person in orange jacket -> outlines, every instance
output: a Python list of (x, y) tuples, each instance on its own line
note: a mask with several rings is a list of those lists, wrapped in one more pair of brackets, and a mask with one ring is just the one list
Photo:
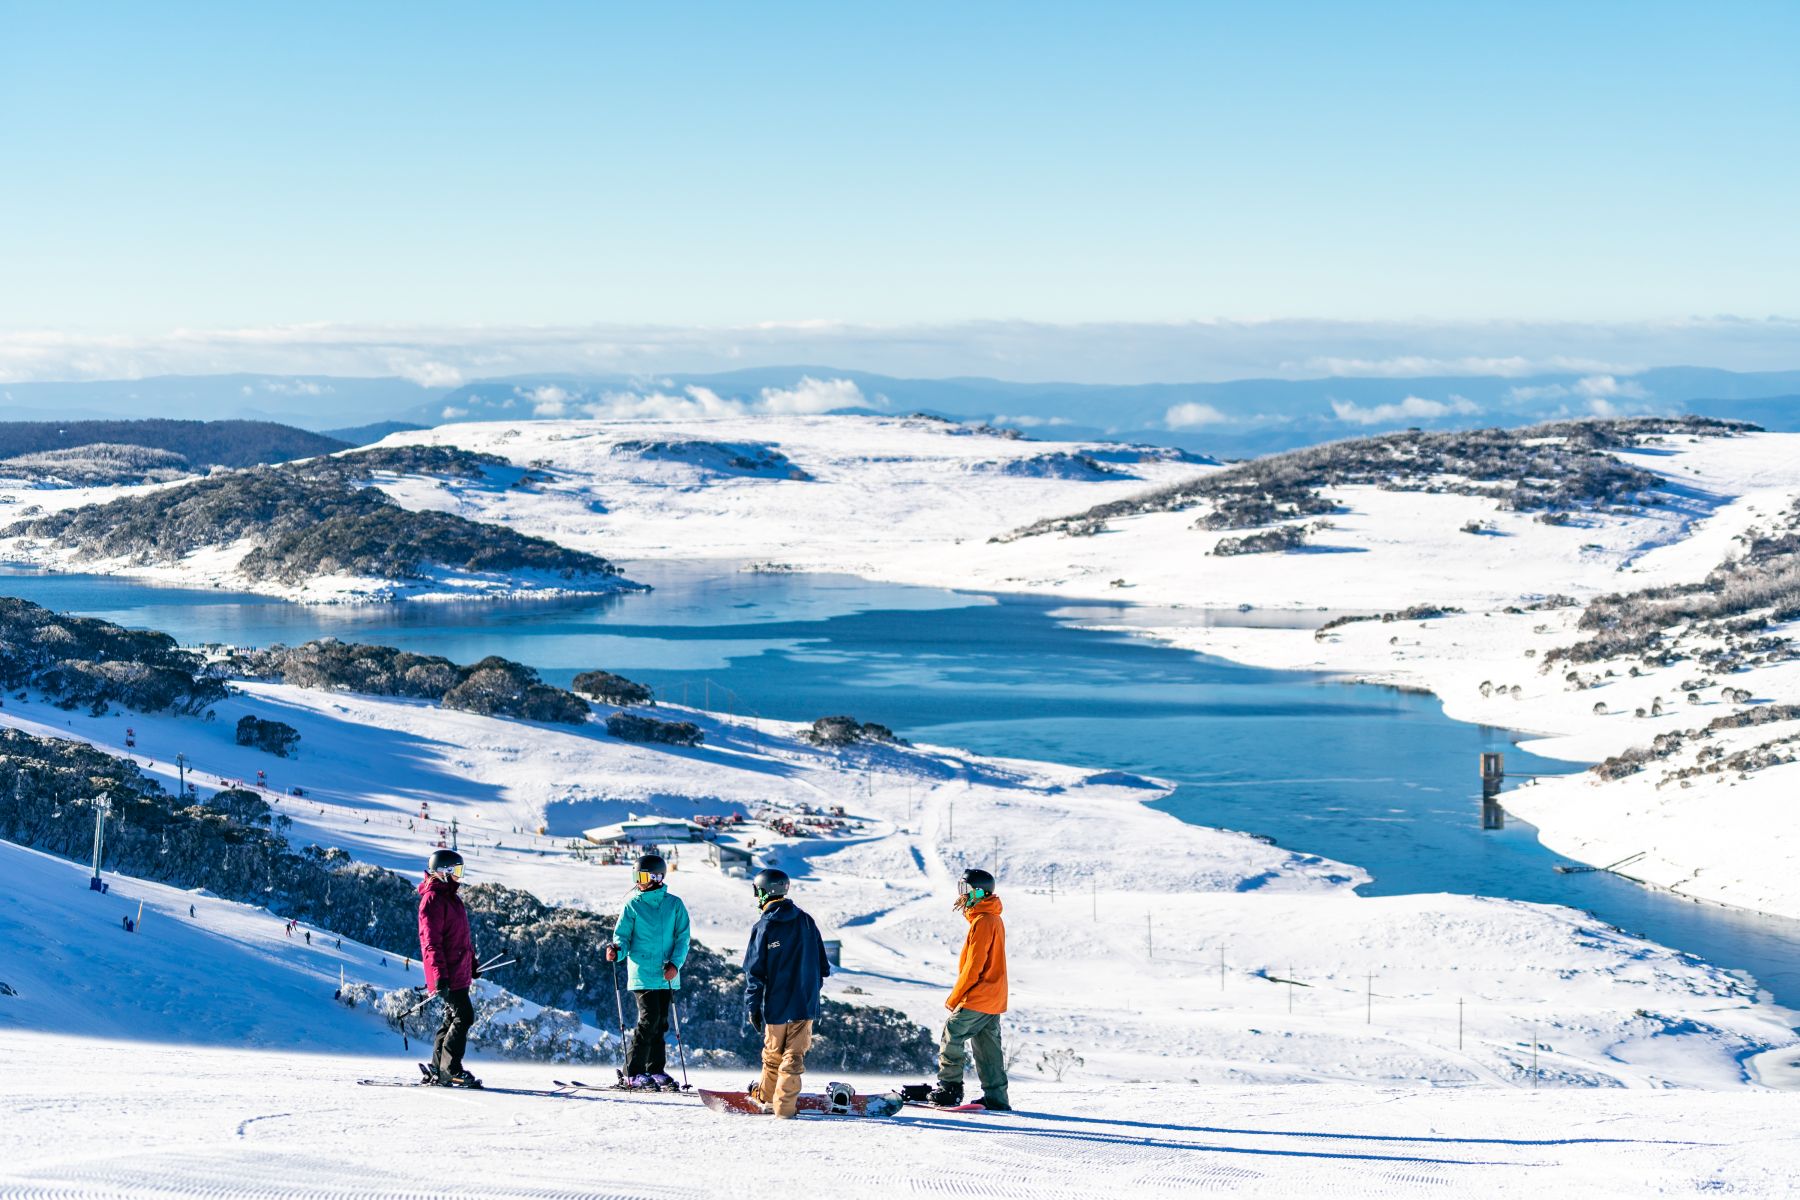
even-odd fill
[(961, 879), (956, 907), (969, 923), (966, 938), (960, 955), (958, 977), (945, 1005), (950, 1012), (941, 1037), (938, 1084), (928, 1097), (934, 1105), (951, 1106), (963, 1103), (963, 1077), (969, 1055), (965, 1043), (972, 1049), (982, 1093), (976, 1102), (988, 1110), (1009, 1111), (1008, 1088), (999, 1022), (1009, 1003), (1002, 901), (994, 894), (995, 878), (983, 869), (968, 869)]

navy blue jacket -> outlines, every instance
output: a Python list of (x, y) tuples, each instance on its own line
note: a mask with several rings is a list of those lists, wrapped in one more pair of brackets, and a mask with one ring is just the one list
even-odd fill
[(751, 1018), (772, 1025), (819, 1018), (820, 994), (823, 979), (831, 974), (822, 938), (812, 917), (784, 898), (768, 905), (752, 932), (743, 962), (746, 1005)]

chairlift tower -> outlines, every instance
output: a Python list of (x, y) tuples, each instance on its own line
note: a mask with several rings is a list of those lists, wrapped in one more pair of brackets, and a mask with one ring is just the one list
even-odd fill
[(90, 891), (105, 892), (105, 886), (101, 879), (101, 870), (104, 846), (104, 820), (110, 808), (110, 800), (103, 796), (95, 798), (95, 813), (96, 819), (93, 846), (93, 870), (90, 882)]

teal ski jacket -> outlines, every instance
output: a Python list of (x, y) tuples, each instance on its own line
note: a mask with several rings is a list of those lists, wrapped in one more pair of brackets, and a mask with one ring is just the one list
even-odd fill
[[(632, 991), (677, 990), (681, 986), (679, 971), (689, 954), (690, 922), (685, 903), (663, 887), (634, 893), (626, 903), (616, 925), (613, 942), (628, 965), (628, 986)], [(664, 981), (662, 969), (665, 963), (673, 963), (678, 971), (674, 981)]]

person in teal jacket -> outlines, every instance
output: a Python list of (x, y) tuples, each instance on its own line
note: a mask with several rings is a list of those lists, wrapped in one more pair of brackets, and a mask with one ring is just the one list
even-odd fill
[(627, 1060), (620, 1079), (623, 1085), (636, 1088), (674, 1088), (676, 1083), (666, 1072), (666, 1035), (675, 992), (680, 988), (680, 970), (689, 953), (690, 921), (684, 902), (665, 888), (666, 861), (658, 854), (646, 854), (637, 860), (635, 878), (637, 891), (625, 904), (604, 957), (611, 963), (623, 956), (628, 964), (628, 985), (638, 1005), (638, 1021), (627, 1043)]

